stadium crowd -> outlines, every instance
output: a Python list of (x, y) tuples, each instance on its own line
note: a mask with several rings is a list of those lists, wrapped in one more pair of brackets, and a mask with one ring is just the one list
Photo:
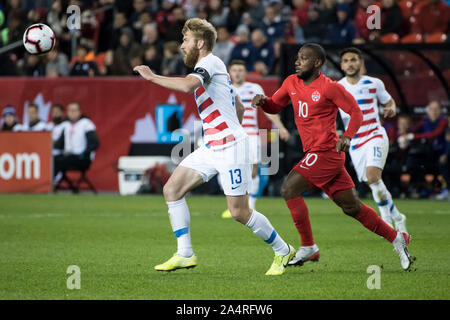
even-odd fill
[[(22, 40), (23, 33), (27, 26), (39, 22), (45, 22), (55, 31), (58, 40), (56, 50), (42, 57), (25, 54), (22, 46), (5, 54), (0, 54), (0, 75), (15, 75), (55, 77), (60, 76), (132, 75), (132, 69), (135, 65), (146, 64), (156, 72), (165, 75), (176, 75), (185, 72), (180, 52), (181, 30), (185, 21), (194, 16), (208, 19), (218, 30), (218, 40), (214, 53), (227, 63), (234, 59), (246, 60), (248, 70), (263, 75), (278, 74), (281, 42), (302, 43), (310, 41), (345, 44), (373, 42), (420, 41), (441, 42), (448, 38), (450, 15), (449, 0), (336, 0), (232, 0), (228, 1), (210, 0), (57, 0), (0, 0), (0, 47)], [(72, 34), (67, 27), (67, 9), (68, 5), (78, 5), (81, 9), (81, 31)], [(377, 5), (381, 11), (381, 24), (379, 30), (367, 28), (374, 21), (370, 5)], [(72, 50), (72, 36), (77, 36), (78, 50)]]
[[(372, 42), (436, 42), (449, 41), (450, 21), (450, 0), (328, 0), (233, 0), (227, 1), (209, 0), (0, 0), (0, 48), (17, 42), (21, 43), (24, 30), (33, 23), (44, 22), (54, 30), (58, 39), (56, 48), (45, 56), (28, 55), (21, 45), (12, 50), (0, 54), (0, 76), (58, 77), (63, 76), (133, 76), (133, 66), (145, 64), (161, 75), (179, 75), (187, 72), (179, 49), (182, 38), (181, 30), (186, 20), (192, 17), (207, 18), (218, 30), (218, 40), (213, 52), (227, 64), (234, 59), (244, 60), (247, 68), (252, 74), (263, 75), (280, 75), (280, 48), (282, 43), (302, 43), (316, 40), (322, 43), (357, 44)], [(386, 172), (393, 196), (429, 197), (439, 192), (438, 198), (449, 198), (450, 119), (444, 115), (438, 102), (430, 102), (427, 108), (427, 118), (422, 122), (414, 123), (408, 115), (400, 115), (395, 124), (385, 123), (391, 144)], [(51, 124), (46, 124), (39, 120), (37, 111), (30, 105), (28, 109), (27, 120), (20, 124), (13, 106), (6, 106), (3, 110), (0, 131), (13, 131), (54, 130)], [(67, 9), (69, 5), (81, 6), (81, 30), (72, 33), (67, 27)], [(367, 27), (371, 14), (367, 8), (372, 5), (378, 6), (381, 11), (381, 29), (371, 30)], [(56, 122), (61, 121), (65, 108), (56, 105), (51, 109)], [(76, 36), (76, 46), (72, 45)]]

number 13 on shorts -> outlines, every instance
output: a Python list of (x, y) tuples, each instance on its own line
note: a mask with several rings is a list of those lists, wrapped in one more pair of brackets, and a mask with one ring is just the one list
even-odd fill
[(230, 169), (229, 172), (231, 180), (231, 184), (240, 184), (242, 181), (241, 169)]

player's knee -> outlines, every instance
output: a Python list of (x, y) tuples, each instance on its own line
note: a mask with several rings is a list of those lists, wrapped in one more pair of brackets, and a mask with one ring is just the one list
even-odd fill
[(245, 224), (248, 222), (251, 213), (249, 208), (244, 208), (232, 207), (230, 208), (229, 209), (231, 214), (234, 220), (235, 220), (243, 224)]
[(361, 204), (359, 201), (357, 202), (342, 203), (340, 206), (342, 210), (345, 214), (353, 217), (357, 215), (361, 210)]
[(286, 200), (289, 200), (294, 198), (292, 190), (294, 189), (290, 187), (288, 183), (284, 183), (281, 188), (280, 193), (282, 197)]
[(163, 188), (163, 194), (166, 201), (176, 201), (182, 198), (182, 196), (180, 193), (179, 188), (169, 183), (166, 183)]

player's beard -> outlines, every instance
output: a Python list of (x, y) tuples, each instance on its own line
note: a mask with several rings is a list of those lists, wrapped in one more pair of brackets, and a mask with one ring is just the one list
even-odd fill
[(196, 48), (192, 48), (191, 50), (187, 52), (184, 58), (184, 61), (185, 65), (191, 68), (194, 67), (198, 60), (199, 56), (199, 52), (200, 50)]
[(301, 80), (306, 80), (310, 78), (313, 74), (314, 70), (312, 67), (311, 69), (303, 71), (301, 74), (297, 74), (298, 78), (303, 79)]
[(347, 72), (346, 75), (346, 76), (351, 78), (356, 77), (358, 76), (360, 72), (360, 68), (358, 68), (354, 70), (355, 71), (351, 73)]

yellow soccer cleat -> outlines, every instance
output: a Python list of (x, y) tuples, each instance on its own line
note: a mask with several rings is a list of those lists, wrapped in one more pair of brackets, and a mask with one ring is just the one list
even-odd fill
[(289, 261), (291, 261), (295, 255), (295, 250), (291, 245), (287, 245), (289, 246), (289, 250), (288, 254), (284, 255), (278, 255), (276, 254), (273, 262), (270, 268), (266, 273), (266, 275), (281, 275), (284, 273), (285, 269), (287, 266)]
[(187, 258), (175, 253), (172, 258), (169, 259), (169, 260), (162, 264), (158, 265), (157, 265), (153, 268), (158, 271), (167, 271), (167, 272), (176, 270), (177, 269), (184, 269), (182, 268), (188, 269), (193, 268), (197, 266), (197, 258), (195, 255), (191, 255), (193, 256)]
[(226, 219), (231, 218), (232, 218), (231, 211), (230, 213), (229, 209), (226, 209), (222, 214), (222, 218)]

